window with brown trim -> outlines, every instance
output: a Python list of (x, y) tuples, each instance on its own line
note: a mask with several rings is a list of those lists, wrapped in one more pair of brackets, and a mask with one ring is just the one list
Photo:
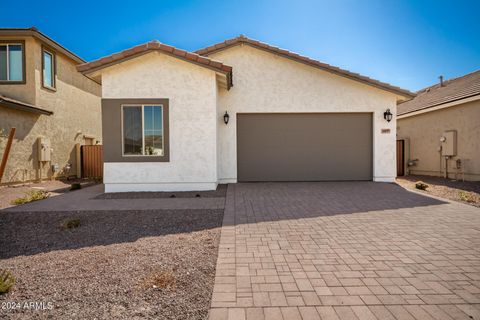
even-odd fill
[(49, 50), (45, 48), (42, 48), (42, 86), (48, 89), (55, 89), (56, 85), (55, 80), (56, 70), (55, 66), (57, 62), (55, 61), (56, 57), (53, 51)]
[(25, 56), (24, 41), (2, 41), (0, 44), (0, 83), (7, 84), (25, 83)]
[[(108, 99), (102, 98), (102, 137), (104, 156), (104, 162), (170, 162), (169, 145), (169, 99), (163, 98), (132, 98)], [(124, 109), (128, 110), (126, 115)]]
[(164, 134), (163, 105), (122, 105), (122, 122), (123, 144), (123, 156), (164, 156)]

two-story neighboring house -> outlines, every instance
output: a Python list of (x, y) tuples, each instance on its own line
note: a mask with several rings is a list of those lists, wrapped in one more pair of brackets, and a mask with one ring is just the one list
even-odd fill
[[(8, 134), (11, 128), (15, 127), (16, 131), (1, 184), (73, 175), (78, 173), (77, 169), (80, 165), (78, 155), (78, 145), (101, 143), (101, 86), (76, 70), (76, 65), (86, 62), (76, 55), (34, 28), (27, 29), (0, 29), (0, 153), (4, 153)], [(39, 151), (43, 146), (47, 154), (45, 159), (39, 159), (43, 156)]]

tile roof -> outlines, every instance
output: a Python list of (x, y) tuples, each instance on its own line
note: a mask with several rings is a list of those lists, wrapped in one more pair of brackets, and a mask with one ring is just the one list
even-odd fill
[(158, 51), (181, 59), (205, 67), (224, 74), (227, 76), (228, 88), (232, 87), (232, 67), (209, 58), (164, 44), (155, 40), (150, 42), (136, 46), (132, 48), (86, 63), (77, 66), (77, 70), (85, 74), (91, 72), (116, 64), (134, 57), (154, 51)]
[(480, 95), (480, 70), (476, 71), (460, 77), (451, 79), (443, 82), (443, 85), (437, 84), (418, 91), (416, 97), (405, 102), (401, 103), (397, 106), (397, 114), (401, 115), (429, 108), (443, 104), (478, 95)]
[(8, 97), (1, 94), (0, 95), (0, 106), (4, 106), (13, 109), (30, 112), (35, 113), (48, 115), (52, 115), (54, 113), (51, 111), (47, 110), (40, 107), (36, 106), (17, 100)]
[(49, 46), (61, 52), (71, 59), (78, 63), (85, 63), (85, 61), (77, 55), (41, 32), (35, 27), (29, 28), (0, 28), (0, 36), (31, 36), (36, 38), (40, 40)]
[(415, 96), (415, 94), (405, 89), (372, 79), (368, 77), (321, 62), (274, 46), (255, 40), (249, 38), (243, 35), (239, 36), (196, 51), (194, 52), (203, 56), (207, 56), (211, 54), (239, 44), (246, 44), (284, 57), (292, 59), (298, 62), (322, 69), (328, 72), (354, 80), (391, 92), (410, 98)]

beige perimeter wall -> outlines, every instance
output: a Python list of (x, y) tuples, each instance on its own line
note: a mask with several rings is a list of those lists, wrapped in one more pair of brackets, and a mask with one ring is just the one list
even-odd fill
[(439, 151), (440, 138), (446, 130), (457, 130), (457, 156), (448, 161), (449, 178), (462, 178), (458, 173), (462, 171), (456, 169), (454, 160), (461, 159), (464, 165), (465, 180), (469, 180), (480, 181), (480, 100), (475, 101), (435, 111), (401, 119), (397, 121), (398, 126), (397, 130), (399, 139), (407, 139), (405, 160), (414, 159), (418, 159), (415, 166), (408, 167), (409, 174), (440, 176), (444, 176), (445, 162)]
[[(9, 130), (12, 126), (17, 128), (16, 135), (14, 140), (4, 176), (1, 184), (32, 180), (40, 178), (53, 178), (51, 176), (74, 175), (76, 171), (75, 143), (85, 144), (84, 135), (91, 136), (101, 142), (101, 86), (77, 72), (75, 68), (75, 62), (60, 54), (56, 54), (57, 63), (56, 92), (41, 87), (41, 43), (33, 38), (23, 38), (26, 42), (26, 85), (0, 85), (0, 93), (13, 98), (36, 105), (54, 112), (53, 116), (41, 115), (0, 107), (0, 154), (3, 155)], [(50, 139), (52, 149), (51, 162), (39, 165), (37, 151), (37, 137), (44, 137)], [(51, 169), (51, 164), (58, 164), (61, 171), (54, 174)], [(71, 170), (67, 173), (64, 169), (69, 162), (72, 166)]]

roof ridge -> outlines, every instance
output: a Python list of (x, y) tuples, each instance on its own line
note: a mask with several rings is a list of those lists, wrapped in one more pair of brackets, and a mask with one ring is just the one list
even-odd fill
[(253, 39), (242, 34), (240, 35), (195, 51), (194, 52), (203, 56), (219, 51), (238, 44), (239, 43), (246, 43), (264, 50), (279, 54), (305, 64), (312, 65), (332, 73), (374, 86), (381, 89), (410, 97), (414, 97), (415, 93), (397, 86), (368, 77), (355, 72), (340, 68), (318, 60), (297, 53), (292, 51), (268, 44), (268, 43)]
[[(480, 73), (480, 69), (470, 72), (464, 75), (451, 78), (444, 80), (443, 83), (446, 84), (454, 82), (462, 79), (477, 73)], [(418, 90), (416, 93), (421, 93), (429, 89), (436, 87), (440, 87), (440, 83), (436, 83)], [(442, 87), (444, 87), (443, 85)]]
[(444, 82), (445, 86), (442, 86), (438, 83), (432, 86), (424, 88), (415, 98), (398, 104), (397, 113), (401, 115), (430, 108), (452, 102), (474, 97), (480, 95), (480, 70), (467, 73), (467, 74), (450, 79)]
[(461, 76), (456, 77), (447, 79), (443, 82), (449, 82), (458, 80), (462, 78), (465, 78), (472, 75), (476, 73), (480, 73), (480, 69), (473, 71)]
[(162, 43), (157, 40), (151, 40), (151, 41), (137, 45), (132, 47), (92, 61), (81, 64), (76, 67), (79, 72), (86, 74), (112, 65), (151, 51), (160, 51), (166, 54), (213, 70), (227, 75), (227, 85), (229, 89), (232, 85), (232, 78), (231, 74), (233, 68), (221, 62), (208, 57), (202, 56), (197, 53), (178, 48)]
[(80, 64), (86, 62), (85, 60), (72, 51), (68, 49), (55, 40), (43, 33), (35, 26), (32, 26), (28, 28), (0, 28), (0, 34), (3, 32), (9, 33), (13, 35), (20, 33), (24, 36), (31, 36), (35, 37), (50, 46), (56, 46), (59, 48), (54, 48), (60, 51), (71, 59)]

